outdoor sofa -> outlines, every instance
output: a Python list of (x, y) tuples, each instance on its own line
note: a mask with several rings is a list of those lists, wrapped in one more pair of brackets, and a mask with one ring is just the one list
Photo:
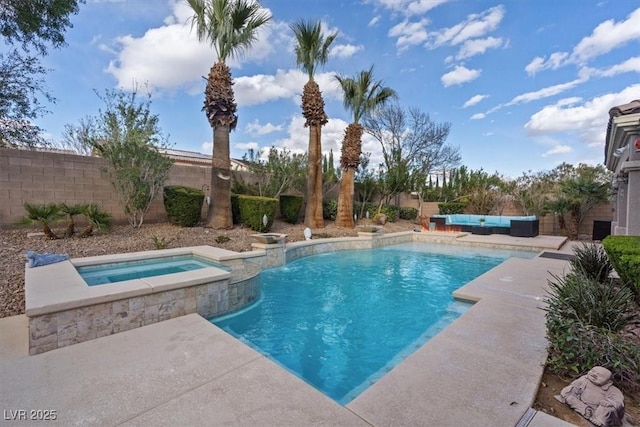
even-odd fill
[(476, 234), (504, 234), (516, 237), (536, 237), (539, 233), (539, 220), (534, 216), (515, 216), (464, 214), (452, 214), (450, 215), (438, 215), (430, 217), (430, 222), (435, 224), (436, 229), (445, 229), (453, 227), (457, 228), (461, 231)]

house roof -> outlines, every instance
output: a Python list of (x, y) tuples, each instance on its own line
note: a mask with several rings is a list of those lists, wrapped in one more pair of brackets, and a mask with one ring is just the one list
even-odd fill
[(608, 123), (605, 144), (605, 164), (608, 164), (608, 153), (612, 152), (616, 147), (611, 147), (611, 151), (609, 145), (609, 144), (614, 142), (611, 140), (614, 122), (617, 117), (631, 114), (640, 113), (640, 100), (634, 100), (628, 103), (612, 107), (609, 111), (610, 118)]
[[(177, 162), (198, 165), (210, 165), (212, 156), (208, 154), (185, 150), (170, 148), (172, 149), (165, 149), (159, 150), (166, 154), (170, 158)], [(232, 169), (242, 169), (246, 166), (241, 160), (231, 158)]]

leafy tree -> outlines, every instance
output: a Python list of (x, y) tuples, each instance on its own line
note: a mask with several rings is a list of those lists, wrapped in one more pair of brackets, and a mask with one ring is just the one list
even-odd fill
[(56, 144), (59, 148), (71, 151), (79, 155), (88, 156), (92, 155), (93, 148), (91, 144), (91, 135), (93, 130), (96, 126), (94, 117), (88, 116), (79, 121), (78, 125), (67, 124), (64, 129), (62, 142), (61, 141)]
[(245, 193), (264, 197), (277, 198), (282, 194), (292, 191), (296, 192), (301, 191), (306, 175), (307, 160), (306, 155), (300, 154), (292, 154), (289, 150), (270, 147), (266, 160), (261, 160), (265, 150), (256, 151), (250, 150), (243, 156), (243, 160), (246, 164), (249, 170), (257, 177), (257, 181), (255, 185), (244, 183)]
[(303, 88), (302, 101), (302, 110), (305, 120), (305, 127), (309, 127), (308, 169), (307, 188), (307, 201), (305, 211), (305, 225), (311, 228), (324, 228), (324, 222), (322, 212), (323, 178), (322, 169), (321, 128), (329, 121), (324, 109), (324, 102), (318, 84), (313, 80), (316, 69), (327, 62), (330, 46), (337, 36), (337, 32), (324, 36), (321, 31), (321, 25), (319, 21), (315, 22), (300, 20), (290, 26), (296, 39), (295, 52), (297, 65), (307, 72), (308, 80)]
[[(377, 176), (375, 171), (369, 168), (370, 160), (370, 153), (362, 153), (360, 163), (354, 179), (354, 188), (356, 200), (360, 203), (360, 211), (356, 212), (359, 218), (363, 218), (366, 217), (366, 207), (368, 203), (372, 201), (374, 196), (377, 194), (379, 189)], [(374, 212), (370, 212), (371, 216)]]
[(340, 169), (335, 168), (333, 152), (334, 151), (330, 150), (329, 154), (323, 156), (323, 166), (322, 170), (323, 180), (323, 195), (332, 190), (340, 181), (341, 177), (341, 173)]
[(610, 174), (602, 165), (592, 166), (580, 163), (577, 167), (564, 162), (549, 173), (550, 178), (555, 182), (551, 200), (548, 206), (551, 210), (555, 211), (559, 219), (561, 230), (567, 229), (569, 239), (578, 239), (579, 230), (587, 214), (596, 206), (607, 201), (609, 197), (608, 193), (610, 178)]
[(39, 100), (38, 95), (50, 102), (54, 102), (54, 98), (47, 93), (43, 77), (47, 71), (39, 62), (37, 57), (21, 55), (17, 50), (13, 50), (7, 54), (0, 53), (0, 147), (33, 147), (46, 145), (46, 141), (40, 136), (41, 129), (31, 122), (46, 112)]
[(364, 120), (365, 131), (380, 143), (382, 150), (384, 162), (383, 169), (381, 173), (381, 187), (382, 197), (386, 203), (390, 203), (391, 198), (405, 191), (414, 190), (422, 197), (428, 185), (429, 177), (437, 170), (451, 167), (460, 161), (459, 149), (445, 143), (452, 125), (448, 122), (438, 123), (431, 120), (429, 115), (416, 108), (405, 109), (396, 104), (390, 104), (378, 109)]
[(363, 132), (363, 127), (359, 122), (376, 109), (397, 96), (393, 89), (383, 86), (382, 80), (375, 81), (373, 77), (373, 66), (368, 70), (364, 70), (353, 77), (335, 76), (343, 91), (343, 106), (353, 114), (353, 122), (347, 126), (342, 145), (342, 153), (340, 161), (343, 172), (341, 180), (336, 221), (336, 226), (354, 228), (353, 209), (354, 181), (355, 172), (361, 160), (361, 139)]
[(40, 57), (46, 55), (48, 45), (58, 48), (65, 45), (64, 33), (71, 25), (70, 16), (78, 12), (79, 6), (85, 0), (0, 0), (0, 31), (5, 45), (10, 46), (17, 44), (22, 47), (22, 52), (14, 48), (0, 54), (0, 147), (32, 147), (48, 145), (40, 134), (42, 130), (31, 122), (47, 112), (41, 104), (39, 98), (43, 98), (50, 103), (56, 102), (54, 98), (49, 94), (45, 86), (43, 76), (49, 71), (40, 65)]
[(155, 197), (160, 193), (168, 176), (172, 161), (157, 149), (168, 148), (167, 140), (161, 133), (158, 116), (150, 113), (150, 96), (144, 101), (139, 101), (135, 90), (128, 94), (121, 91), (108, 90), (102, 98), (106, 105), (106, 109), (100, 112), (95, 120), (96, 126), (90, 137), (91, 144), (96, 153), (105, 158), (109, 164), (107, 169), (111, 178), (111, 183), (118, 196), (131, 225), (136, 228), (141, 227), (146, 213)]
[(8, 44), (20, 43), (25, 50), (33, 46), (41, 55), (45, 55), (47, 51), (47, 43), (51, 43), (53, 47), (58, 48), (65, 45), (64, 32), (72, 26), (69, 16), (78, 13), (80, 4), (85, 0), (3, 0), (0, 3), (0, 33)]
[(227, 58), (239, 55), (251, 46), (256, 40), (256, 30), (272, 18), (267, 10), (263, 10), (257, 1), (247, 0), (186, 0), (195, 14), (191, 17), (192, 30), (195, 27), (198, 40), (209, 42), (214, 49), (218, 60), (210, 70), (207, 80), (203, 110), (213, 130), (213, 149), (211, 175), (211, 203), (207, 218), (207, 225), (217, 229), (229, 229), (233, 227), (231, 205), (230, 178), (230, 150), (229, 145), (230, 133), (237, 125), (237, 106), (235, 102), (230, 69), (225, 63)]
[(512, 182), (510, 193), (513, 197), (513, 199), (517, 206), (521, 208), (526, 215), (535, 215), (539, 217), (544, 217), (549, 211), (550, 207), (550, 198), (553, 184), (548, 172), (542, 172), (534, 173), (530, 171), (524, 173)]

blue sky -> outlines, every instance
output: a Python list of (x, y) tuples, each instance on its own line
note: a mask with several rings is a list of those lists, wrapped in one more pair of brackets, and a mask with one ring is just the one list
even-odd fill
[[(376, 77), (397, 91), (402, 107), (418, 107), (436, 121), (453, 124), (448, 142), (460, 148), (463, 165), (515, 177), (528, 170), (548, 170), (563, 162), (601, 164), (609, 108), (640, 98), (640, 2), (633, 0), (520, 0), (516, 1), (470, 0), (264, 0), (260, 3), (274, 15), (269, 25), (260, 30), (257, 44), (239, 60), (230, 60), (239, 115), (238, 127), (231, 135), (231, 155), (239, 158), (250, 148), (277, 146), (296, 152), (306, 151), (308, 136), (300, 110), (300, 96), (307, 76), (296, 67), (290, 23), (299, 19), (321, 20), (326, 31), (338, 31), (328, 63), (315, 76), (324, 95), (329, 122), (323, 129), (323, 151), (334, 150), (338, 159), (344, 129), (351, 118), (341, 104), (340, 92), (333, 78), (334, 74), (352, 75), (374, 64)], [(130, 91), (136, 81), (153, 89), (152, 111), (159, 115), (161, 127), (175, 148), (210, 153), (213, 133), (201, 109), (206, 74), (216, 59), (213, 49), (198, 42), (187, 21), (192, 12), (182, 0), (88, 0), (72, 20), (74, 27), (66, 33), (68, 46), (51, 52), (42, 62), (52, 70), (47, 77), (48, 88), (59, 102), (49, 107), (51, 113), (36, 121), (53, 141), (59, 139), (65, 124), (75, 124), (86, 115), (95, 115), (103, 105), (94, 92), (117, 87)], [(363, 151), (372, 153), (373, 162), (380, 160), (380, 147), (365, 135)]]

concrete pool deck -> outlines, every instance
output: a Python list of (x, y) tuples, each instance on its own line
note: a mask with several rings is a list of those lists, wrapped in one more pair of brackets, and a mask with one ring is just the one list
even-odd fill
[[(0, 406), (3, 410), (3, 422), (13, 425), (29, 424), (30, 410), (55, 411), (60, 425), (336, 425), (532, 426), (537, 427), (571, 425), (542, 413), (533, 413), (527, 424), (519, 423), (533, 403), (546, 359), (544, 311), (540, 309), (549, 273), (560, 274), (567, 268), (567, 261), (538, 257), (530, 260), (511, 259), (465, 285), (454, 293), (458, 298), (479, 301), (466, 313), (344, 408), (265, 357), (225, 333), (196, 314), (192, 314), (32, 356), (28, 356), (28, 321), (24, 315), (0, 319)], [(564, 244), (564, 238), (540, 236), (528, 240), (533, 247), (570, 252), (570, 244)], [(502, 245), (508, 236), (466, 236), (479, 245)], [(23, 413), (27, 421), (14, 419)]]

